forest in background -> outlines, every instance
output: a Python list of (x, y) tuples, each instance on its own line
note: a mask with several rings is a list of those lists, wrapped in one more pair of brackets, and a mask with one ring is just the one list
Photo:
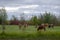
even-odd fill
[(18, 20), (16, 16), (12, 15), (12, 19), (8, 20), (7, 21), (8, 17), (7, 13), (5, 9), (6, 8), (1, 8), (3, 9), (0, 9), (0, 24), (4, 23), (3, 22), (7, 25), (19, 25), (17, 24), (22, 23), (23, 25), (24, 22), (30, 25), (38, 25), (42, 23), (55, 24), (53, 25), (60, 26), (60, 16), (57, 17), (57, 15), (50, 13), (52, 12), (48, 12), (46, 11), (43, 15), (41, 12), (39, 16), (32, 16), (29, 20), (25, 20), (24, 15), (26, 14), (23, 13), (19, 16), (21, 16)]

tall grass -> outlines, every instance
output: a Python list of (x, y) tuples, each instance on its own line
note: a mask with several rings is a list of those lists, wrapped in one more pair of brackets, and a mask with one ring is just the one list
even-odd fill
[[(36, 31), (36, 28), (34, 26), (30, 26), (24, 30), (21, 29), (19, 30), (18, 26), (16, 25), (16, 26), (15, 25), (10, 26), (10, 25), (6, 26), (5, 34), (3, 34), (3, 35), (1, 34), (2, 30), (0, 29), (1, 32), (0, 33), (0, 39), (5, 39), (6, 38), (6, 39), (11, 39), (12, 40), (12, 39), (21, 39), (21, 40), (60, 40), (60, 27), (56, 27), (53, 30), (52, 28), (49, 29), (48, 28), (46, 28), (46, 31), (44, 31), (42, 30), (42, 31)], [(1, 28), (1, 27), (0, 27)]]
[(39, 32), (39, 31), (35, 33), (29, 33), (23, 32), (19, 34), (15, 33), (13, 33), (7, 34), (7, 33), (3, 35), (0, 34), (0, 39), (20, 39), (23, 40), (21, 39), (27, 40), (25, 39), (35, 40), (39, 40), (37, 39), (44, 40), (48, 40), (46, 39), (51, 40), (59, 40), (60, 38), (60, 32)]

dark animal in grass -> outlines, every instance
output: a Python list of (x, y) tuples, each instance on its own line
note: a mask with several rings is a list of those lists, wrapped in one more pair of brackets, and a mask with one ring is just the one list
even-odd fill
[(49, 24), (48, 27), (49, 28), (54, 28), (54, 25), (53, 24)]
[(39, 25), (39, 28), (38, 26), (37, 31), (44, 29), (45, 32), (46, 28), (45, 28), (44, 24), (41, 25)]

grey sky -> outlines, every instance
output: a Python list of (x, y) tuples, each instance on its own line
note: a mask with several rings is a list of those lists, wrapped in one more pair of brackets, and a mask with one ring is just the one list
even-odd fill
[[(55, 14), (59, 14), (60, 12), (60, 0), (0, 0), (0, 7), (5, 6), (6, 9), (9, 16), (14, 15), (12, 14), (19, 16), (20, 13), (24, 13), (29, 16), (31, 16), (33, 13), (33, 15), (37, 15), (40, 13), (45, 13), (43, 12), (48, 11), (49, 13), (49, 11)], [(18, 13), (18, 14), (17, 15), (17, 13)], [(38, 13), (38, 14), (37, 14), (37, 13)]]

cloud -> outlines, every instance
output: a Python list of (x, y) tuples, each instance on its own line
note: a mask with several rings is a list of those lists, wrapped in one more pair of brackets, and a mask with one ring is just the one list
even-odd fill
[[(21, 5), (27, 4), (27, 5), (31, 4), (29, 5), (34, 4), (45, 5), (43, 4), (52, 5), (60, 5), (60, 0), (0, 0), (0, 5), (8, 6), (6, 5), (10, 6), (8, 5), (12, 6), (14, 6), (15, 5), (16, 6), (15, 4), (20, 5), (23, 4)], [(12, 4), (13, 4), (13, 5), (12, 5)]]
[[(60, 6), (54, 5), (19, 5), (21, 6), (11, 7), (5, 7), (7, 11), (7, 12), (11, 12), (20, 13), (30, 14), (43, 13), (46, 11), (51, 12), (53, 12), (59, 9), (60, 11)], [(56, 13), (55, 12), (55, 14), (56, 14)]]
[(39, 11), (29, 10), (25, 10), (24, 12), (25, 14), (29, 14), (30, 12), (30, 14), (35, 13), (41, 13)]
[(20, 8), (36, 8), (40, 5), (23, 5), (25, 6), (20, 6)]
[(53, 6), (54, 9), (59, 9), (60, 7), (60, 6)]
[(22, 6), (12, 7), (5, 7), (5, 8), (8, 12), (12, 12), (17, 11), (20, 9), (34, 9), (40, 6), (38, 5), (20, 5)]
[(11, 12), (17, 11), (19, 8), (20, 7), (5, 7), (6, 11)]
[(30, 11), (24, 11), (25, 15), (26, 14), (30, 13)]
[[(31, 10), (38, 8), (40, 6), (38, 5), (22, 5), (18, 6), (14, 7), (16, 6), (13, 7), (9, 7), (5, 6), (6, 11), (9, 12), (17, 12), (22, 9), (24, 10), (25, 9), (33, 9)], [(2, 8), (4, 7), (0, 7), (0, 9)]]
[(60, 8), (60, 5), (41, 5), (41, 7), (46, 8), (51, 8), (55, 9)]
[[(45, 13), (45, 11), (48, 11), (48, 12), (50, 11), (51, 12), (55, 13), (55, 14), (60, 13), (60, 0), (0, 0), (0, 9), (2, 6), (5, 6), (5, 8), (6, 9), (9, 16), (11, 14), (12, 15), (13, 14), (13, 15), (19, 15), (20, 13), (23, 13), (23, 12), (28, 15), (28, 19), (31, 15), (30, 14), (34, 14), (34, 15), (37, 15), (37, 13)], [(19, 13), (19, 14), (16, 13)], [(39, 14), (38, 14), (39, 15)]]

